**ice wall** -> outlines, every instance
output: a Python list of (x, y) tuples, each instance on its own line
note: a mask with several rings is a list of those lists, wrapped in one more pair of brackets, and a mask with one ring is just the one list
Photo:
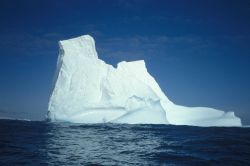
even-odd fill
[(65, 121), (79, 123), (102, 123), (106, 122), (119, 123), (127, 123), (134, 124), (138, 123), (163, 124), (189, 125), (204, 126), (240, 126), (241, 122), (239, 118), (235, 116), (232, 112), (227, 113), (214, 109), (202, 107), (197, 107), (193, 108), (175, 105), (165, 95), (153, 77), (148, 73), (144, 60), (129, 62), (119, 62), (116, 68), (99, 59), (96, 51), (94, 39), (88, 35), (75, 38), (59, 42), (60, 49), (57, 66), (54, 88), (50, 98), (48, 109), (48, 118), (52, 121)]

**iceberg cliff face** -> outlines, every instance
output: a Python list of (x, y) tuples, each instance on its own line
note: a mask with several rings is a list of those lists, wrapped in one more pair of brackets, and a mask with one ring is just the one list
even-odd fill
[(50, 98), (48, 110), (48, 118), (52, 121), (63, 121), (79, 123), (102, 123), (106, 122), (117, 123), (125, 123), (136, 124), (136, 123), (189, 125), (204, 126), (240, 126), (241, 122), (239, 118), (235, 116), (232, 112), (227, 113), (214, 109), (202, 107), (194, 107), (194, 108), (175, 105), (165, 95), (155, 80), (148, 72), (144, 60), (129, 62), (119, 62), (116, 68), (99, 59), (95, 47), (93, 37), (87, 35), (59, 42), (60, 50), (57, 64), (57, 68), (54, 89)]

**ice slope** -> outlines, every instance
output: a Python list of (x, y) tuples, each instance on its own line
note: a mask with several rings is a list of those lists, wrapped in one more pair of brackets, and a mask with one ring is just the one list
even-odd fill
[(50, 98), (48, 109), (48, 118), (52, 121), (64, 121), (76, 123), (103, 123), (107, 122), (118, 123), (126, 123), (135, 124), (139, 123), (148, 124), (166, 124), (185, 125), (208, 126), (240, 126), (241, 122), (239, 118), (235, 116), (233, 112), (228, 113), (210, 108), (200, 107), (194, 107), (194, 108), (175, 105), (165, 95), (153, 77), (148, 73), (144, 60), (129, 62), (119, 62), (116, 68), (99, 59), (96, 51), (94, 39), (90, 35), (85, 35), (79, 37), (63, 41), (59, 41), (60, 50), (57, 65), (56, 75), (54, 83), (54, 88)]

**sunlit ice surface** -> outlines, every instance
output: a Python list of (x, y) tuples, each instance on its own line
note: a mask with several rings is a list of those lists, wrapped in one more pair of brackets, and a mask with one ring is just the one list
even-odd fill
[(231, 112), (226, 112), (212, 108), (202, 107), (187, 107), (174, 104), (164, 93), (154, 78), (148, 73), (144, 60), (125, 62), (125, 61), (118, 63), (116, 68), (99, 59), (96, 51), (94, 39), (88, 35), (78, 37), (58, 42), (60, 49), (59, 53), (55, 78), (54, 88), (49, 101), (48, 108), (48, 117), (51, 121), (55, 122), (59, 121), (77, 123), (117, 123), (140, 124), (170, 124), (181, 125), (204, 126), (241, 126), (241, 120)]

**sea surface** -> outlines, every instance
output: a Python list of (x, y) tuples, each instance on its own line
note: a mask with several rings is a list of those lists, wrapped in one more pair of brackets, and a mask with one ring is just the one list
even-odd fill
[(178, 165), (236, 165), (242, 166), (245, 165), (250, 165), (250, 128), (246, 127), (198, 127), (165, 125), (138, 125), (116, 124), (83, 124), (55, 123), (40, 121), (0, 120), (0, 165), (57, 165), (61, 166), (68, 165), (105, 165), (109, 166), (114, 165)]

